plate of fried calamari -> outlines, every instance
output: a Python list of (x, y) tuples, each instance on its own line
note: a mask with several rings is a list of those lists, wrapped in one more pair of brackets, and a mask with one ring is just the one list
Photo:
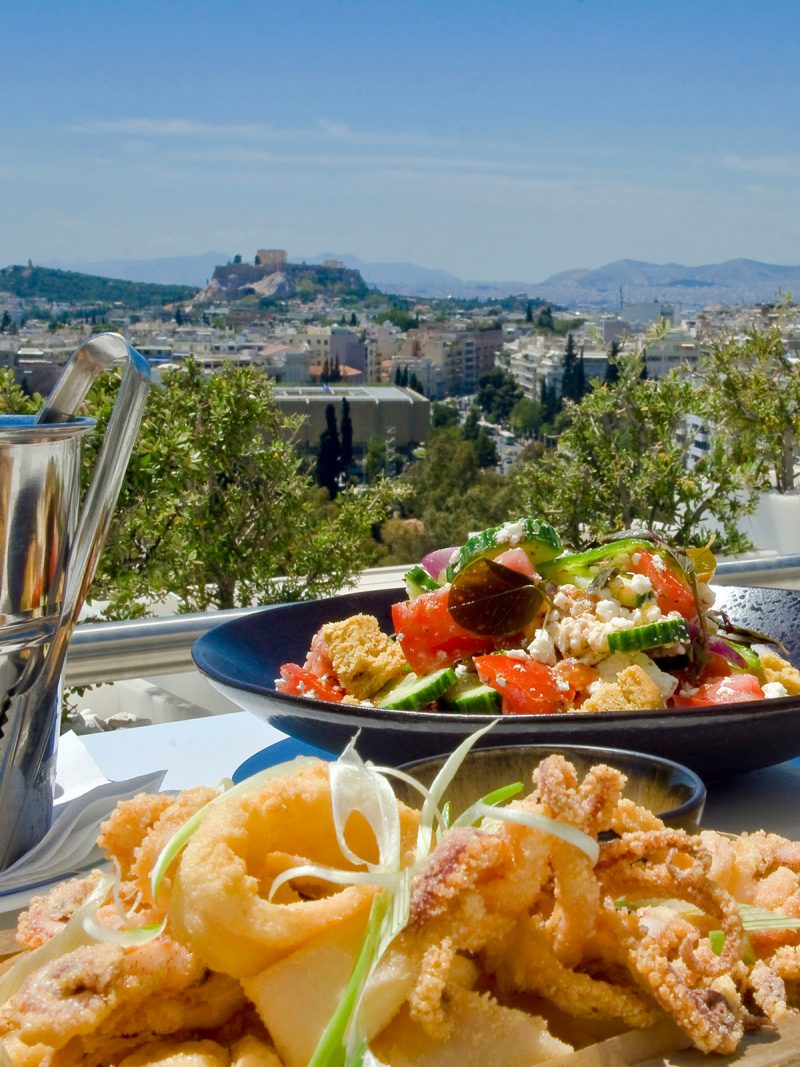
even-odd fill
[[(352, 745), (334, 762), (300, 757), (224, 790), (197, 788), (174, 795), (142, 795), (121, 802), (103, 826), (99, 843), (112, 863), (34, 899), (17, 923), (18, 952), (0, 972), (0, 1061), (13, 1067), (436, 1067), (691, 1063), (692, 1050), (765, 1064), (789, 1063), (789, 1050), (800, 1047), (800, 845), (764, 831), (733, 837), (708, 830), (689, 835), (625, 796), (625, 775), (602, 761), (578, 771), (562, 753), (541, 760), (529, 781), (509, 781), (461, 809), (443, 801), (480, 729), (457, 748), (426, 787), (398, 771), (364, 762)], [(413, 806), (398, 799), (393, 786), (399, 775), (416, 796)]]
[(482, 721), (499, 720), (487, 744), (566, 743), (618, 747), (658, 755), (689, 766), (708, 781), (771, 765), (800, 755), (800, 596), (797, 590), (713, 586), (715, 559), (709, 550), (677, 550), (655, 535), (624, 535), (580, 552), (565, 552), (556, 531), (542, 520), (524, 518), (479, 532), (462, 546), (434, 553), (408, 570), (402, 588), (352, 593), (315, 601), (278, 605), (224, 623), (200, 637), (192, 650), (197, 666), (225, 696), (299, 740), (338, 754), (357, 732), (363, 756), (397, 764), (451, 749)]

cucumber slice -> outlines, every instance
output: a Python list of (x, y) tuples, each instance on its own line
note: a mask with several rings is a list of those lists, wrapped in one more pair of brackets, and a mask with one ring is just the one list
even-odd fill
[(434, 579), (430, 575), (421, 564), (417, 564), (404, 574), (404, 581), (409, 599), (413, 599), (423, 593), (433, 591), (440, 588), (439, 583)]
[(441, 707), (445, 709), (467, 714), (495, 714), (500, 709), (501, 701), (501, 696), (496, 690), (480, 682), (477, 674), (470, 673), (457, 681), (447, 689), (440, 699)]
[(637, 651), (673, 643), (677, 641), (688, 641), (690, 636), (684, 619), (664, 619), (652, 623), (626, 630), (615, 631), (608, 635), (608, 645), (611, 653)]
[(560, 538), (556, 530), (548, 523), (543, 520), (527, 518), (522, 518), (516, 521), (509, 522), (484, 530), (470, 537), (457, 551), (455, 558), (446, 568), (445, 577), (448, 582), (467, 564), (478, 557), (487, 557), (492, 558), (513, 547), (521, 547), (534, 564), (553, 559), (560, 552), (562, 547)]
[(576, 577), (593, 577), (601, 567), (605, 565), (625, 570), (630, 557), (636, 550), (657, 551), (657, 547), (649, 540), (635, 538), (624, 538), (582, 552), (563, 555), (545, 563), (539, 568), (543, 577), (558, 584), (572, 583)]
[(412, 673), (407, 675), (387, 692), (381, 699), (380, 706), (392, 710), (416, 710), (437, 700), (456, 680), (456, 674), (453, 668), (447, 667), (422, 676)]
[(745, 660), (745, 667), (737, 667), (732, 664), (732, 671), (740, 673), (750, 673), (756, 675), (760, 681), (764, 682), (764, 674), (760, 657), (754, 649), (748, 645), (743, 644), (726, 639), (726, 643)]

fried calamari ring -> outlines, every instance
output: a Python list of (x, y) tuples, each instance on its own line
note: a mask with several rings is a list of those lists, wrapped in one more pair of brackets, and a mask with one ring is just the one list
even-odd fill
[[(276, 870), (285, 867), (287, 855), (297, 863), (310, 863), (342, 869), (352, 869), (342, 854), (335, 832), (327, 762), (315, 761), (296, 768), (286, 777), (272, 779), (260, 788), (231, 798), (209, 809), (179, 860), (168, 910), (173, 930), (213, 969), (240, 978), (251, 977), (321, 933), (325, 928), (361, 911), (365, 916), (375, 891), (372, 886), (356, 885), (342, 888), (318, 879), (295, 880), (293, 893), (283, 886), (273, 902), (267, 898)], [(363, 817), (355, 816), (346, 827), (348, 842), (355, 854), (377, 860), (375, 836)], [(401, 849), (407, 861), (416, 838), (419, 815), (398, 802), (401, 824)]]
[(139, 923), (158, 922), (163, 918), (169, 893), (170, 879), (169, 873), (162, 881), (158, 904), (152, 900), (151, 872), (162, 849), (178, 828), (186, 822), (193, 814), (218, 795), (218, 790), (205, 787), (196, 787), (182, 791), (174, 797), (162, 794), (140, 794), (121, 802), (102, 825), (98, 843), (115, 863), (119, 871), (118, 897), (125, 907), (135, 913)]

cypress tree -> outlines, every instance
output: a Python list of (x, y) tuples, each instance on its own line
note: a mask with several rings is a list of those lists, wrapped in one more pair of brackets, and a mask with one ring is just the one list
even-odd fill
[(327, 426), (320, 436), (320, 441), (316, 467), (316, 475), (317, 483), (327, 489), (330, 499), (334, 500), (339, 490), (339, 479), (342, 471), (341, 454), (341, 447), (334, 404), (327, 404), (325, 413)]
[(353, 430), (350, 412), (350, 404), (345, 396), (342, 405), (341, 434), (341, 466), (344, 473), (347, 473), (352, 463), (353, 455)]
[(583, 347), (581, 347), (576, 370), (576, 377), (575, 400), (578, 401), (586, 394), (586, 380)]
[(608, 384), (612, 384), (619, 380), (619, 368), (618, 359), (620, 351), (619, 341), (615, 340), (611, 344), (608, 353), (604, 381)]
[(578, 355), (572, 333), (568, 334), (562, 362), (562, 372), (561, 395), (563, 399), (579, 400)]

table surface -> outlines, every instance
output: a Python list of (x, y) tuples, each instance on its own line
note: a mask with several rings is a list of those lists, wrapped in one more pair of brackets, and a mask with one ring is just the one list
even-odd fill
[[(243, 761), (260, 750), (284, 739), (286, 735), (248, 712), (236, 712), (197, 719), (86, 735), (82, 739), (100, 769), (110, 780), (123, 779), (159, 769), (167, 769), (163, 789), (180, 789), (198, 785), (214, 785), (232, 774)], [(736, 833), (764, 829), (800, 840), (800, 758), (789, 762), (722, 781), (708, 783), (708, 796), (702, 823), (704, 827)]]

